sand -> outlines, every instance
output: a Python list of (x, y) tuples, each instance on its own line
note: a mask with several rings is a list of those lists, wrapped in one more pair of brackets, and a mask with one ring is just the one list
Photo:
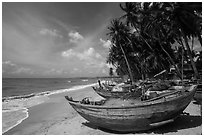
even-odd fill
[[(84, 89), (70, 92), (66, 93), (57, 94), (49, 96), (50, 99), (45, 102), (45, 103), (29, 108), (29, 117), (21, 123), (12, 129), (5, 133), (5, 135), (102, 135), (121, 134), (117, 132), (109, 131), (105, 130), (92, 125), (79, 115), (68, 103), (64, 97), (66, 95), (72, 96), (75, 99), (81, 99), (87, 96), (95, 98), (101, 98), (93, 91), (94, 90), (90, 87)], [(173, 123), (170, 123), (161, 127), (147, 131), (140, 132), (134, 133), (126, 133), (132, 135), (133, 134), (150, 135), (154, 134), (177, 135), (198, 135), (202, 134), (202, 120), (200, 108), (200, 105), (196, 104), (193, 100), (189, 105), (184, 112), (189, 113), (189, 115), (182, 115), (176, 119)]]

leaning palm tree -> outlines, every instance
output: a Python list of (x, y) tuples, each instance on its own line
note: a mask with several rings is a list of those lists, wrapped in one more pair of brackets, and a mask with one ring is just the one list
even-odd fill
[(200, 77), (199, 76), (195, 63), (193, 60), (193, 59), (189, 44), (188, 43), (188, 37), (193, 35), (198, 37), (200, 42), (201, 43), (202, 43), (201, 33), (200, 27), (198, 23), (201, 19), (201, 17), (196, 14), (196, 11), (199, 11), (200, 7), (202, 7), (202, 3), (177, 3), (174, 5), (174, 9), (172, 12), (172, 23), (176, 24), (177, 27), (180, 31), (181, 29), (181, 37), (183, 38), (187, 52), (191, 62), (192, 67), (194, 71), (196, 78)]
[[(182, 45), (184, 49), (186, 47), (188, 55), (190, 59), (192, 67), (194, 71), (196, 77), (198, 77), (198, 72), (192, 57), (190, 47), (188, 43), (188, 39), (191, 37), (198, 37), (201, 44), (202, 39), (201, 36), (201, 18), (200, 14), (202, 7), (201, 9), (202, 4), (200, 3), (154, 3), (149, 7), (149, 12), (151, 12), (151, 15), (154, 16), (154, 20), (150, 21), (149, 25), (146, 28), (146, 30), (152, 30), (147, 33), (154, 36), (154, 38), (161, 39), (162, 37), (167, 39), (162, 40), (168, 42), (172, 41), (174, 42), (176, 41)], [(184, 43), (185, 43), (185, 47), (184, 47)]]
[(130, 80), (131, 78), (131, 84), (134, 80), (133, 79), (132, 71), (131, 73), (131, 67), (130, 67), (128, 59), (124, 50), (123, 46), (127, 45), (128, 41), (127, 43), (128, 37), (129, 35), (128, 34), (129, 30), (123, 23), (116, 19), (115, 19), (111, 22), (111, 26), (108, 27), (109, 33), (107, 34), (111, 37), (111, 41), (113, 45), (113, 46), (118, 47), (121, 49), (123, 55), (126, 62), (127, 67), (129, 72)]
[(174, 65), (177, 71), (178, 76), (181, 77), (181, 74), (178, 68), (175, 64), (174, 60), (173, 60), (171, 55), (168, 52), (163, 46), (161, 43), (160, 37), (159, 39), (155, 39), (154, 35), (150, 35), (144, 31), (150, 26), (150, 23), (156, 23), (156, 21), (154, 21), (155, 18), (156, 17), (151, 14), (152, 10), (150, 12), (150, 8), (152, 5), (152, 3), (142, 3), (144, 4), (138, 3), (133, 3), (127, 2), (129, 3), (125, 3), (125, 7), (120, 4), (121, 9), (126, 12), (125, 13), (121, 18), (122, 19), (124, 19), (125, 17), (127, 25), (129, 25), (133, 27), (139, 36), (146, 44), (155, 56), (157, 56), (154, 45), (152, 45), (152, 39), (156, 40), (160, 42), (159, 44), (161, 48), (168, 57), (170, 61), (171, 64)]

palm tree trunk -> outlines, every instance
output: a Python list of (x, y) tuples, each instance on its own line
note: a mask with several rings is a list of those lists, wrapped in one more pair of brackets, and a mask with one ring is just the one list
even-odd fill
[(199, 41), (202, 48), (202, 38), (199, 34), (198, 39)]
[(183, 36), (187, 50), (187, 52), (189, 56), (191, 63), (193, 69), (195, 74), (196, 79), (200, 77), (199, 76), (197, 69), (195, 65), (195, 61), (194, 63), (193, 58), (191, 52), (190, 47), (188, 43), (187, 37), (185, 36)]
[[(144, 41), (153, 52), (155, 51), (153, 49), (150, 45), (142, 35), (138, 35), (143, 39), (141, 40), (145, 40)], [(138, 34), (139, 34), (139, 30), (134, 26), (134, 27)]]
[(131, 86), (133, 81), (133, 76), (131, 71), (130, 66), (127, 59), (126, 55), (121, 45), (118, 43), (121, 49), (125, 59), (128, 69), (131, 81)]
[(162, 49), (166, 54), (170, 60), (171, 64), (174, 66), (179, 77), (179, 78), (183, 78), (182, 77), (181, 73), (178, 67), (172, 58), (169, 54), (164, 48), (161, 44), (159, 44)]
[(192, 35), (192, 41), (191, 50), (193, 50), (194, 44), (194, 37)]

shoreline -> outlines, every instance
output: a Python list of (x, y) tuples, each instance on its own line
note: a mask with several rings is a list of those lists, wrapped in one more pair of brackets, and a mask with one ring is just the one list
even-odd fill
[[(96, 83), (90, 83), (92, 84), (80, 85), (74, 86), (67, 89), (62, 89), (50, 91), (45, 91), (38, 93), (34, 93), (26, 95), (10, 97), (6, 97), (3, 99), (6, 99), (2, 102), (4, 107), (2, 109), (2, 115), (5, 115), (3, 116), (2, 117), (2, 134), (6, 133), (7, 132), (13, 128), (17, 126), (25, 120), (25, 119), (29, 118), (29, 109), (33, 107), (41, 104), (46, 102), (46, 101), (50, 99), (49, 97), (53, 95), (59, 94), (66, 93), (79, 90), (82, 89), (96, 85)], [(16, 115), (16, 113), (18, 113), (18, 117), (12, 118), (14, 117), (11, 117)], [(26, 116), (22, 117), (20, 115), (20, 119), (19, 116), (20, 114)], [(28, 106), (23, 105), (25, 104), (28, 104)], [(18, 104), (16, 108), (15, 104)], [(30, 96), (31, 95), (33, 96)]]
[[(56, 94), (49, 96), (50, 99), (43, 103), (36, 106), (31, 107), (28, 112), (30, 114), (28, 118), (23, 121), (18, 125), (5, 133), (5, 135), (102, 135), (119, 134), (117, 133), (111, 132), (104, 130), (92, 125), (79, 115), (68, 103), (64, 96), (67, 95), (71, 96), (75, 99), (82, 99), (88, 95), (92, 97), (98, 98), (99, 96), (95, 93), (91, 87), (86, 87), (88, 88), (81, 89), (74, 91), (63, 93)], [(178, 118), (175, 122), (169, 124), (152, 130), (136, 133), (129, 133), (132, 134), (140, 134), (144, 135), (155, 134), (180, 135), (193, 135), (202, 134), (202, 118), (200, 112), (200, 106), (193, 103), (193, 100), (189, 105), (184, 111), (190, 115), (183, 115)]]
[[(69, 92), (50, 95), (49, 97), (50, 99), (43, 103), (32, 107), (28, 109), (29, 117), (23, 121), (18, 125), (3, 134), (24, 134), (24, 131), (19, 133), (19, 130), (23, 129), (29, 125), (33, 125), (29, 123), (36, 123), (36, 122), (41, 125), (42, 121), (39, 121), (40, 119), (47, 120), (47, 118), (49, 118), (50, 119), (46, 122), (48, 123), (52, 123), (53, 120), (52, 120), (54, 116), (57, 120), (59, 117), (59, 115), (65, 117), (67, 117), (67, 113), (69, 118), (74, 116), (77, 115), (77, 111), (76, 113), (73, 109), (68, 103), (64, 97), (65, 95), (69, 94), (74, 96), (75, 94), (75, 98), (81, 99), (84, 98), (83, 95), (81, 97), (80, 93), (84, 93), (87, 91), (88, 93), (91, 89), (90, 86), (83, 89), (73, 90)], [(69, 109), (73, 110), (72, 111), (69, 115)], [(49, 114), (52, 117), (48, 117)], [(55, 108), (54, 110), (52, 109)], [(31, 133), (34, 134), (36, 133)], [(40, 134), (42, 134), (41, 132)], [(67, 108), (68, 106), (68, 109)], [(68, 111), (68, 114), (67, 112)]]
[[(17, 121), (16, 124), (15, 124), (12, 126), (11, 126), (4, 131), (2, 131), (2, 135), (3, 134), (7, 132), (21, 123), (26, 119), (29, 117), (28, 109), (26, 108), (24, 108), (22, 112), (22, 113), (26, 113), (26, 116), (23, 118)], [(19, 109), (19, 111), (20, 111), (20, 110)]]

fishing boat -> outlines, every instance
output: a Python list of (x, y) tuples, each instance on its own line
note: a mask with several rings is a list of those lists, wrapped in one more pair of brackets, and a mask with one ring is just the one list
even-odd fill
[(199, 83), (197, 89), (197, 90), (194, 96), (194, 100), (198, 102), (198, 103), (202, 103), (202, 85), (203, 84)]
[(97, 94), (105, 98), (120, 98), (128, 95), (133, 93), (134, 92), (139, 90), (136, 85), (125, 84), (121, 86), (119, 84), (110, 88), (104, 87), (106, 86), (92, 87)]
[(83, 117), (91, 123), (96, 126), (111, 130), (118, 131), (136, 131), (147, 130), (171, 122), (173, 122), (175, 118), (181, 114), (191, 101), (196, 91), (197, 85), (191, 85), (193, 86), (186, 87), (179, 90), (175, 90), (172, 92), (155, 97), (144, 101), (132, 100), (132, 103), (124, 105), (124, 103), (119, 103), (119, 105), (108, 105), (109, 99), (105, 101), (92, 103), (85, 104), (80, 101), (74, 101), (70, 96), (65, 96), (71, 106)]
[[(102, 88), (98, 87), (100, 88), (96, 87), (92, 87), (97, 94), (105, 98), (122, 98), (129, 95), (133, 94), (136, 89), (129, 90), (119, 91), (114, 91), (106, 90)], [(137, 92), (138, 96), (141, 96), (141, 92), (137, 91), (139, 92)], [(135, 93), (134, 95), (136, 95)]]
[(99, 87), (92, 87), (97, 94), (105, 98), (122, 98), (127, 97), (132, 95), (135, 97), (133, 98), (140, 97), (142, 93), (142, 84), (144, 88), (144, 84), (145, 86), (145, 90), (157, 91), (166, 90), (171, 87), (172, 87), (172, 82), (168, 81), (155, 81), (147, 83), (147, 81), (138, 83), (140, 82), (130, 85), (132, 84), (125, 84), (119, 85), (119, 84), (115, 86), (110, 89), (105, 87), (106, 86), (100, 86), (100, 84), (99, 83)]

